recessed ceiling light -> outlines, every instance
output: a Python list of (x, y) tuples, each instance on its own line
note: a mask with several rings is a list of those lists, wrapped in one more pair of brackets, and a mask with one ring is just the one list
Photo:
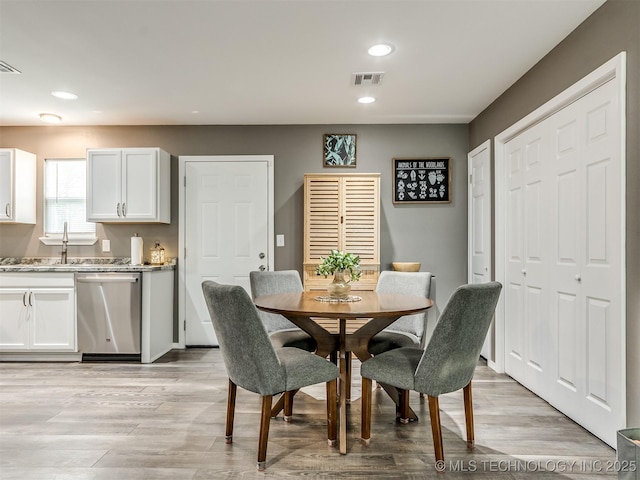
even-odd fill
[(77, 95), (70, 92), (62, 91), (54, 91), (50, 93), (57, 98), (72, 100), (76, 99), (79, 97)]
[(360, 97), (358, 100), (359, 103), (366, 104), (374, 103), (377, 100), (373, 97), (369, 97), (367, 96), (365, 97)]
[(393, 47), (391, 45), (385, 44), (378, 44), (372, 46), (368, 49), (368, 53), (372, 56), (376, 56), (377, 57), (389, 55), (393, 51)]
[(60, 123), (63, 119), (59, 116), (54, 114), (46, 113), (42, 113), (41, 115), (40, 113), (40, 118), (43, 122), (48, 123)]

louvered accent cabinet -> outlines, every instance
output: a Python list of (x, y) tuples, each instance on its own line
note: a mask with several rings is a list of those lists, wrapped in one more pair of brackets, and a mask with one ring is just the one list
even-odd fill
[(360, 280), (352, 283), (352, 291), (375, 290), (380, 270), (379, 210), (380, 206), (380, 174), (350, 173), (352, 174), (306, 174), (304, 178), (305, 205), (304, 216), (304, 286), (306, 291), (326, 291), (326, 286), (334, 278), (321, 276), (315, 273), (316, 266), (334, 249), (349, 252), (359, 256), (362, 273)]

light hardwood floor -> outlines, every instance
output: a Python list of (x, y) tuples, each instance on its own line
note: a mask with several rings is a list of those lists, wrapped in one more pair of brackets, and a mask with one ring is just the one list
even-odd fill
[(464, 438), (464, 412), (461, 392), (440, 397), (446, 473), (440, 474), (435, 471), (428, 407), (414, 392), (410, 403), (421, 420), (404, 426), (395, 422), (394, 405), (382, 390), (374, 391), (371, 445), (363, 448), (359, 441), (359, 399), (349, 406), (349, 452), (346, 456), (327, 446), (324, 402), (302, 392), (295, 398), (293, 423), (284, 423), (281, 417), (271, 420), (266, 473), (258, 473), (255, 468), (260, 404), (258, 395), (238, 389), (234, 443), (225, 445), (224, 434), (227, 380), (219, 349), (191, 349), (171, 352), (153, 364), (111, 363), (0, 363), (0, 476), (1, 480), (90, 479), (164, 479), (179, 480), (304, 477), (309, 478), (457, 479), (472, 476), (484, 479), (562, 478), (577, 479), (615, 478), (615, 451), (505, 375), (496, 374), (480, 362), (473, 382), (476, 447), (468, 452)]

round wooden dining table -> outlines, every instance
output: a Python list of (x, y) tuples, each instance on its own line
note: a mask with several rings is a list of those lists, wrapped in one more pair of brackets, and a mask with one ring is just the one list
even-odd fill
[[(351, 358), (351, 351), (362, 363), (372, 357), (367, 348), (371, 338), (402, 316), (423, 312), (433, 306), (433, 301), (427, 298), (409, 295), (378, 293), (374, 291), (362, 291), (352, 292), (351, 299), (357, 301), (329, 301), (323, 292), (314, 291), (297, 293), (284, 293), (257, 297), (253, 300), (257, 308), (264, 311), (282, 315), (314, 338), (318, 346), (315, 353), (323, 357), (339, 354), (340, 381), (339, 386), (339, 451), (344, 455), (347, 451), (347, 404), (348, 367), (347, 363)], [(334, 333), (324, 328), (318, 318), (338, 320), (338, 333)], [(383, 386), (393, 399), (398, 403), (398, 395), (395, 389)], [(356, 329), (348, 329), (349, 322), (358, 324)], [(363, 416), (371, 413), (362, 411)], [(370, 409), (370, 405), (362, 407)]]

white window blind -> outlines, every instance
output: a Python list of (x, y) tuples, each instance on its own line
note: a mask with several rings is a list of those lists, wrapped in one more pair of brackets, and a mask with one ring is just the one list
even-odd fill
[(44, 201), (45, 205), (44, 212), (45, 236), (62, 234), (64, 222), (68, 222), (68, 234), (94, 234), (96, 230), (95, 223), (86, 221), (86, 159), (45, 159), (44, 188)]

